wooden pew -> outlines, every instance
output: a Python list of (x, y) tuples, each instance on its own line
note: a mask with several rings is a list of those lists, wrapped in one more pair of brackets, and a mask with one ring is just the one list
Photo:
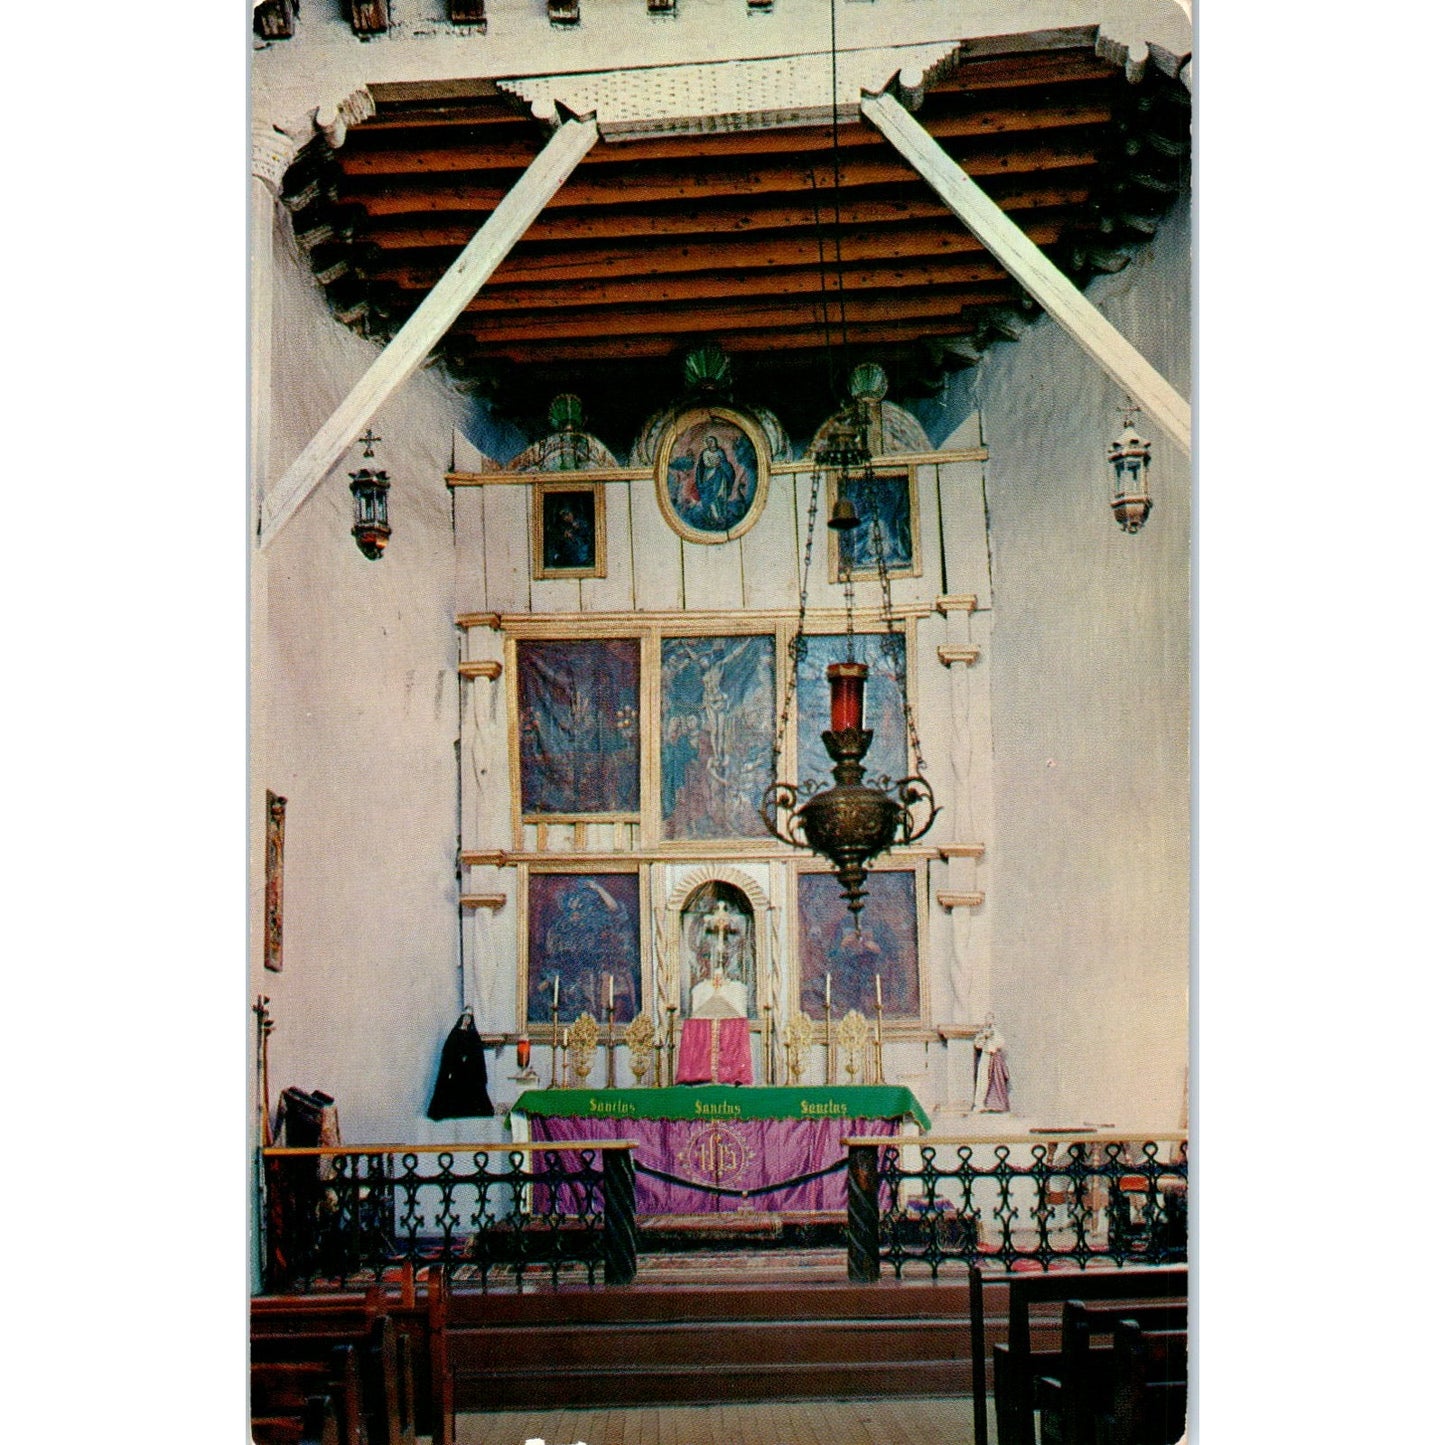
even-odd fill
[[(1072, 1299), (1064, 1304), (1061, 1329), (1061, 1369), (1058, 1377), (1044, 1376), (1037, 1381), (1035, 1399), (1041, 1413), (1040, 1445), (1107, 1445), (1107, 1440), (1095, 1431), (1095, 1417), (1112, 1415), (1115, 1360), (1112, 1347), (1114, 1327), (1127, 1318), (1146, 1331), (1188, 1329), (1188, 1303), (1145, 1305), (1094, 1304)], [(1109, 1343), (1101, 1347), (1095, 1343), (1101, 1337)]]
[(1151, 1301), (1187, 1299), (1187, 1266), (1115, 1268), (1082, 1271), (1066, 1270), (1002, 1277), (984, 1274), (978, 1265), (970, 1267), (971, 1352), (976, 1445), (988, 1445), (985, 1387), (987, 1359), (983, 1297), (985, 1287), (1007, 1289), (1007, 1342), (993, 1345), (993, 1389), (998, 1445), (1035, 1445), (1033, 1414), (1036, 1404), (1036, 1382), (1042, 1376), (1058, 1377), (1062, 1367), (1061, 1353), (1055, 1344), (1046, 1349), (1034, 1343), (1032, 1328), (1041, 1321), (1049, 1338), (1057, 1336), (1064, 1302), (1073, 1298), (1086, 1301)]
[(345, 1327), (350, 1322), (345, 1311), (319, 1312), (308, 1323), (324, 1325), (320, 1330), (289, 1329), (272, 1333), (253, 1334), (251, 1344), (253, 1371), (272, 1366), (276, 1379), (289, 1368), (299, 1380), (322, 1366), (339, 1344), (352, 1350), (357, 1358), (361, 1401), (367, 1445), (415, 1445), (416, 1437), (411, 1341), (398, 1333), (395, 1322), (386, 1314), (373, 1315), (361, 1334)]
[(298, 1445), (341, 1445), (340, 1426), (334, 1402), (328, 1394), (308, 1397), (303, 1418)]
[(1187, 1398), (1187, 1330), (1146, 1331), (1133, 1320), (1120, 1322), (1114, 1332), (1115, 1377), (1111, 1426), (1111, 1445), (1175, 1445), (1185, 1431)]
[(324, 1411), (319, 1415), (311, 1400), (327, 1397), (335, 1417), (337, 1445), (369, 1445), (365, 1425), (359, 1354), (354, 1344), (335, 1345), (326, 1360), (252, 1361), (250, 1372), (252, 1438), (259, 1445), (289, 1445), (302, 1440), (308, 1423), (324, 1425)]

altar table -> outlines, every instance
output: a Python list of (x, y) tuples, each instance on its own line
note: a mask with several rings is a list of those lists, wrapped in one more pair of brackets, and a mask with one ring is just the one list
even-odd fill
[(527, 1091), (513, 1106), (533, 1142), (629, 1138), (637, 1141), (636, 1207), (638, 1215), (843, 1210), (846, 1203), (843, 1138), (852, 1135), (894, 1135), (908, 1119), (928, 1129), (929, 1119), (909, 1088), (889, 1085), (849, 1085), (803, 1088), (700, 1085), (644, 1089), (555, 1089)]

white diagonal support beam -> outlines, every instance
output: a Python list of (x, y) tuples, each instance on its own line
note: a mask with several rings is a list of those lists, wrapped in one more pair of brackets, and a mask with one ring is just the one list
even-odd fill
[(571, 120), (562, 125), (438, 282), (268, 494), (262, 508), (259, 544), (265, 547), (346, 452), (381, 407), (416, 370), (599, 138), (596, 121)]
[(1076, 340), (1188, 457), (1191, 453), (1191, 406), (1104, 317), (1084, 295), (1002, 211), (892, 96), (863, 94), (861, 110), (929, 184), (942, 201), (1068, 334)]

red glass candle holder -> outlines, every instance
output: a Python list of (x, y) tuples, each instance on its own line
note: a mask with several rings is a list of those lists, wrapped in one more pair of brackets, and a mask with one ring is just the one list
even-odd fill
[(829, 665), (827, 672), (831, 698), (831, 729), (836, 733), (851, 728), (862, 729), (863, 723), (864, 689), (869, 670), (867, 664), (859, 662), (840, 662)]
[(524, 1071), (529, 1067), (531, 1056), (531, 1040), (526, 1037), (520, 1037), (516, 1043), (516, 1059), (519, 1070)]

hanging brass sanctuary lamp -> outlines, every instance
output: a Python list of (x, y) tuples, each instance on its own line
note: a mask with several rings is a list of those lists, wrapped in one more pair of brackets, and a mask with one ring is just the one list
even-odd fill
[[(925, 776), (906, 685), (900, 679), (903, 707), (918, 772), (895, 782), (885, 777), (869, 783), (863, 761), (873, 740), (873, 730), (863, 727), (869, 666), (854, 655), (852, 547), (842, 546), (848, 652), (846, 660), (830, 664), (826, 671), (830, 694), (830, 728), (820, 735), (833, 764), (834, 786), (817, 792), (818, 784), (775, 781), (765, 792), (759, 808), (766, 828), (778, 840), (825, 857), (832, 865), (848, 907), (860, 927), (868, 865), (890, 848), (908, 844), (927, 833), (939, 811)], [(865, 388), (887, 386), (878, 367), (858, 367), (849, 382), (854, 398), (814, 456), (819, 468), (839, 470), (839, 496), (828, 525), (842, 537), (862, 525), (857, 509), (847, 494), (850, 478), (864, 497), (874, 478), (866, 428)], [(807, 566), (811, 557), (820, 473), (815, 470), (803, 571), (798, 629), (789, 646), (792, 668), (774, 760), (774, 774), (801, 661), (806, 655)], [(902, 638), (896, 633), (877, 505), (872, 508), (873, 542), (881, 585), (887, 648), (901, 651)]]

